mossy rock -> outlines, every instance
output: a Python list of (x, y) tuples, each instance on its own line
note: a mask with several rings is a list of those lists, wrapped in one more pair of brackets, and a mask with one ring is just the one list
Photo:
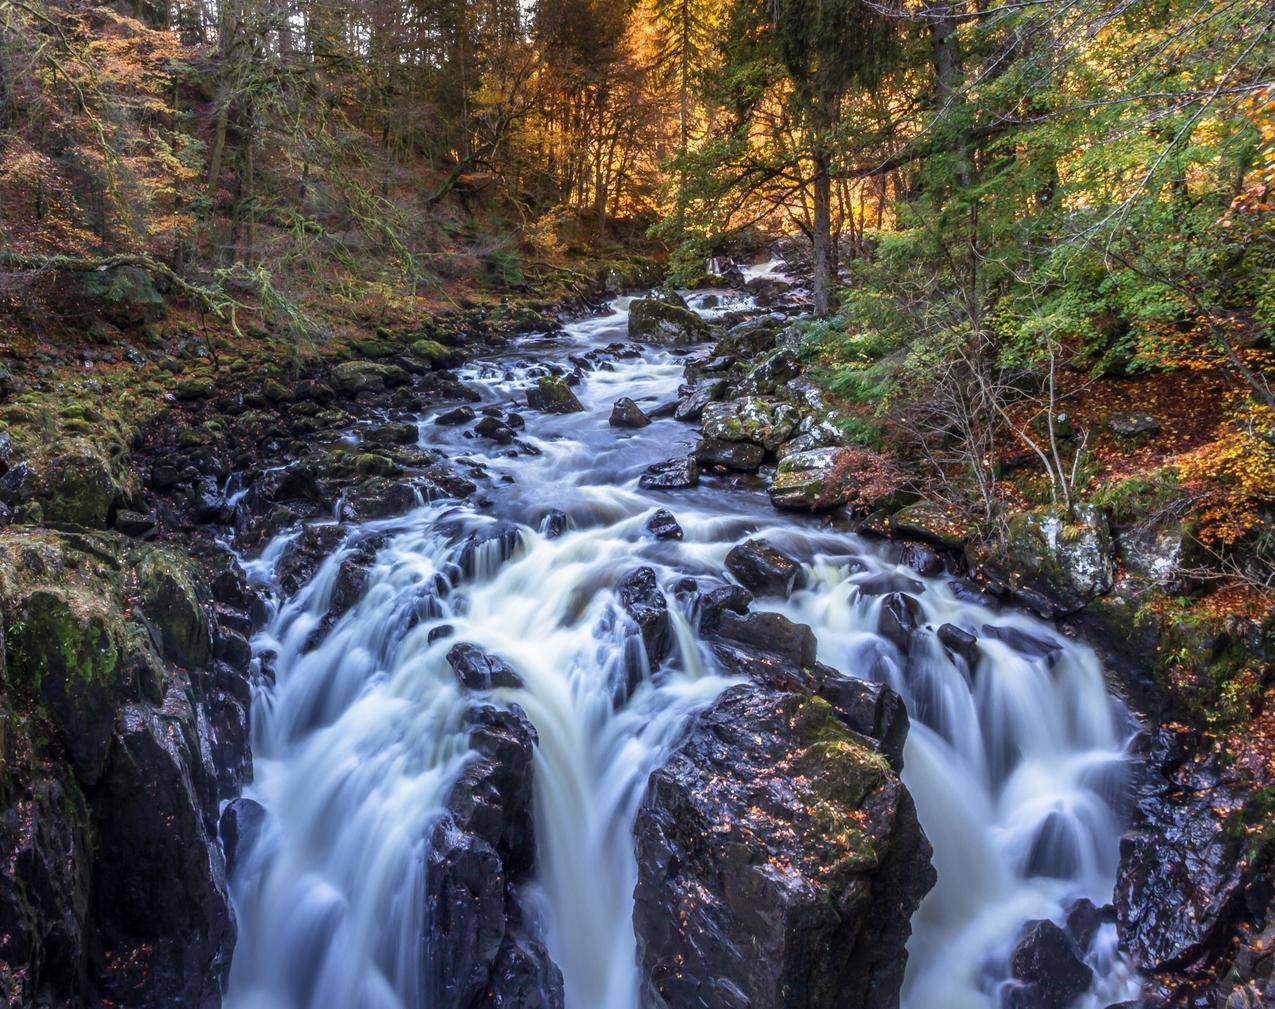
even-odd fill
[(1068, 513), (1060, 509), (1042, 508), (1021, 513), (1010, 518), (1003, 541), (974, 545), (968, 552), (973, 563), (995, 580), (1001, 581), (1045, 616), (1061, 616), (1077, 612), (1093, 599), (1110, 592), (1114, 584), (1114, 546), (1107, 518), (1099, 508), (1079, 504)]
[(211, 657), (211, 642), (207, 616), (197, 596), (195, 578), (186, 563), (163, 549), (148, 550), (136, 567), (140, 612), (150, 627), (164, 657), (192, 669), (206, 665)]
[(62, 736), (78, 777), (89, 785), (99, 779), (107, 761), (114, 720), (114, 710), (125, 689), (122, 662), (123, 625), (118, 611), (98, 599), (72, 589), (40, 587), (27, 594), (4, 636), (8, 657), (5, 679), (11, 690), (38, 699), (47, 709)]
[(458, 356), (455, 350), (447, 347), (436, 340), (422, 338), (411, 343), (407, 350), (408, 357), (416, 362), (429, 365), (433, 367), (443, 367), (456, 362)]
[[(358, 338), (349, 340), (347, 346), (356, 354), (365, 358), (379, 359), (393, 356), (400, 350), (400, 342), (391, 339), (386, 335), (378, 335), (371, 338)], [(380, 331), (381, 334), (387, 331)]]
[(705, 437), (723, 441), (753, 443), (773, 452), (794, 433), (800, 418), (795, 409), (786, 403), (755, 397), (750, 397), (723, 402), (710, 403), (703, 409), (702, 430)]
[(545, 413), (562, 414), (584, 411), (584, 407), (563, 379), (555, 376), (545, 376), (540, 378), (536, 386), (527, 391), (528, 407)]
[(127, 474), (120, 474), (105, 451), (109, 446), (88, 437), (75, 437), (64, 441), (39, 469), (38, 492), (46, 521), (59, 521), (100, 528), (105, 526), (116, 499), (128, 495)]
[(698, 316), (684, 307), (656, 297), (637, 299), (630, 306), (628, 325), (628, 335), (630, 340), (662, 345), (685, 346), (706, 341), (710, 334), (707, 324)]
[(410, 382), (410, 376), (399, 367), (374, 361), (348, 361), (336, 366), (332, 373), (333, 381), (337, 388), (348, 395), (379, 391)]
[(180, 402), (188, 402), (208, 399), (216, 392), (216, 385), (209, 376), (196, 376), (177, 382), (173, 389), (173, 396)]

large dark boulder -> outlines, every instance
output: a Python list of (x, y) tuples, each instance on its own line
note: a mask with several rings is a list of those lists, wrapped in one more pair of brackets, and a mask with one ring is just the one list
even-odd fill
[(475, 753), (454, 784), (445, 803), (446, 810), (428, 841), (425, 870), (426, 934), (421, 938), (430, 1005), (442, 1009), (477, 1009), (482, 1006), (502, 1006), (508, 1009), (562, 1009), (562, 976), (522, 911), (515, 888), (527, 882), (534, 868), (534, 840), (532, 822), (532, 758), (537, 735), (521, 709), (483, 705), (469, 713), (470, 743)]
[(1072, 938), (1055, 923), (1047, 919), (1030, 921), (1025, 925), (1011, 958), (1011, 969), (1018, 984), (1010, 990), (1007, 1002), (1012, 1009), (1065, 1009), (1090, 987), (1094, 973), (1082, 960), (1082, 952)]
[(731, 687), (698, 719), (685, 742), (651, 778), (635, 826), (638, 868), (634, 915), (644, 1006), (651, 1009), (697, 1006), (763, 1009), (879, 1009), (897, 1006), (912, 912), (934, 882), (927, 845), (909, 795), (884, 758), (866, 740), (844, 727), (826, 700), (754, 684)]
[(729, 605), (714, 612), (711, 620), (701, 618), (701, 633), (725, 671), (785, 688), (811, 689), (815, 683), (816, 641), (812, 629), (807, 625), (794, 623), (781, 614), (770, 612), (741, 612)]
[(1242, 806), (1247, 791), (1240, 784), (1229, 781), (1224, 762), (1217, 755), (1193, 759), (1165, 774), (1165, 762), (1174, 762), (1173, 750), (1192, 744), (1185, 733), (1164, 728), (1157, 733), (1147, 757), (1148, 768), (1134, 816), (1134, 827), (1122, 840), (1114, 898), (1122, 944), (1145, 971), (1176, 970), (1214, 959), (1229, 947), (1232, 931), (1245, 911), (1246, 892), (1254, 881), (1242, 836), (1234, 828), (1229, 810)]
[(799, 562), (763, 538), (756, 538), (737, 545), (730, 550), (725, 559), (726, 568), (743, 586), (756, 596), (776, 596), (785, 597), (804, 583), (804, 572)]
[(129, 706), (120, 713), (111, 763), (96, 796), (92, 916), (95, 934), (90, 956), (97, 989), (123, 1005), (207, 1005), (215, 998), (221, 973), (228, 965), (235, 937), (220, 855), (204, 819), (193, 770), (200, 764), (192, 734), (194, 717), (179, 687), (175, 686), (158, 712), (143, 705)]

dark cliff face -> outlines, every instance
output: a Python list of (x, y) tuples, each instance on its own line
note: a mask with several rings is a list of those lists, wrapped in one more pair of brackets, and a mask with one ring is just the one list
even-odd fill
[(56, 1005), (213, 1006), (220, 1003), (220, 983), (235, 935), (216, 827), (219, 801), (236, 791), (247, 773), (248, 596), (229, 572), (210, 582), (219, 588), (217, 601), (196, 588), (211, 581), (181, 554), (106, 533), (29, 531), (0, 538), (0, 595), (4, 616), (3, 691), (0, 695), (0, 849), (9, 854), (0, 865), (0, 999), (15, 1007), (46, 1001)]
[[(785, 1009), (881, 1009), (897, 1005), (912, 914), (935, 880), (928, 843), (916, 819), (912, 800), (891, 764), (899, 726), (879, 724), (881, 686), (852, 680), (824, 667), (790, 669), (785, 688), (774, 686), (773, 658), (757, 667), (759, 681), (728, 688), (696, 721), (684, 743), (651, 778), (635, 827), (638, 864), (634, 922), (647, 1009), (696, 1005)], [(832, 680), (831, 703), (813, 691)], [(874, 731), (890, 739), (886, 745), (866, 734)]]

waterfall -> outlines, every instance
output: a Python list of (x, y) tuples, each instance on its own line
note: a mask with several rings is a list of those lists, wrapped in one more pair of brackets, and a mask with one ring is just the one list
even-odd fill
[[(253, 643), (265, 669), (251, 712), (255, 779), (247, 793), (267, 810), (265, 827), (238, 859), (231, 887), (240, 929), (225, 1002), (232, 1009), (431, 1009), (423, 967), (425, 843), (468, 756), (465, 714), (472, 701), (445, 659), (456, 641), (472, 642), (500, 657), (520, 675), (523, 686), (493, 691), (495, 701), (520, 705), (539, 734), (534, 764), (537, 872), (520, 899), (542, 925), (548, 950), (563, 972), (567, 1009), (638, 1009), (638, 981), (632, 920), (634, 816), (649, 774), (677, 743), (689, 720), (727, 684), (668, 587), (686, 576), (719, 576), (731, 545), (759, 533), (806, 562), (806, 584), (789, 599), (757, 601), (815, 629), (820, 660), (855, 675), (886, 682), (905, 698), (913, 720), (903, 772), (934, 850), (939, 881), (916, 916), (903, 998), (909, 1009), (994, 1009), (1017, 932), (1028, 918), (1059, 918), (1074, 897), (1110, 900), (1122, 824), (1128, 718), (1108, 694), (1094, 653), (1020, 613), (993, 610), (955, 594), (942, 578), (921, 578), (887, 561), (875, 545), (798, 518), (780, 520), (757, 488), (706, 487), (669, 493), (639, 491), (636, 477), (647, 464), (685, 450), (695, 434), (671, 419), (621, 433), (606, 424), (612, 401), (623, 394), (646, 406), (672, 399), (682, 376), (682, 360), (662, 350), (590, 373), (577, 391), (586, 412), (563, 416), (527, 415), (523, 437), (539, 454), (514, 457), (421, 417), (421, 442), (483, 463), (494, 477), (491, 505), (432, 501), (399, 518), (352, 526), (306, 586), (286, 599), (275, 588), (272, 571), (297, 530), (282, 533), (246, 568), (275, 597), (273, 616)], [(675, 644), (671, 657), (616, 704), (632, 647), (613, 592), (618, 579), (639, 566), (652, 567), (670, 600)], [(623, 298), (606, 314), (572, 325), (561, 339), (533, 341), (530, 357), (471, 364), (463, 375), (490, 404), (510, 403), (544, 370), (540, 360), (560, 360), (622, 339), (628, 306)], [(881, 597), (863, 590), (873, 576), (912, 578), (922, 616), (905, 649), (879, 633)], [(334, 622), (324, 618), (340, 562), (364, 539), (381, 544), (359, 602)], [(1085, 1009), (1132, 997), (1138, 988), (1105, 931), (1088, 955), (1097, 977)], [(935, 632), (947, 623), (979, 636), (973, 661), (949, 654)], [(656, 541), (643, 528), (657, 506), (674, 510), (685, 537)], [(549, 508), (566, 513), (568, 530), (552, 539), (539, 530)]]

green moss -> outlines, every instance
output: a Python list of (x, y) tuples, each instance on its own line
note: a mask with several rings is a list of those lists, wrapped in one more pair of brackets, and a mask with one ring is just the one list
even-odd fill
[(65, 591), (51, 588), (38, 588), (27, 596), (20, 617), (7, 628), (5, 642), (9, 657), (6, 674), (13, 686), (27, 689), (38, 696), (50, 678), (64, 680), (68, 692), (77, 686), (110, 685), (116, 680), (120, 662), (121, 625), (117, 616), (102, 606)]
[(1157, 641), (1153, 670), (1158, 682), (1186, 718), (1217, 733), (1249, 722), (1263, 693), (1265, 677), (1275, 656), (1275, 618), (1268, 618), (1263, 626), (1214, 614), (1188, 598), (1153, 597), (1139, 608), (1134, 619), (1140, 628), (1154, 627)]
[(842, 724), (829, 704), (816, 696), (804, 702), (796, 713), (792, 735), (804, 744), (793, 760), (793, 769), (807, 781), (810, 795), (807, 801), (810, 819), (807, 832), (811, 849), (822, 849), (831, 860), (826, 870), (857, 871), (876, 865), (879, 855), (857, 816), (864, 799), (892, 774), (888, 762), (865, 741)]

